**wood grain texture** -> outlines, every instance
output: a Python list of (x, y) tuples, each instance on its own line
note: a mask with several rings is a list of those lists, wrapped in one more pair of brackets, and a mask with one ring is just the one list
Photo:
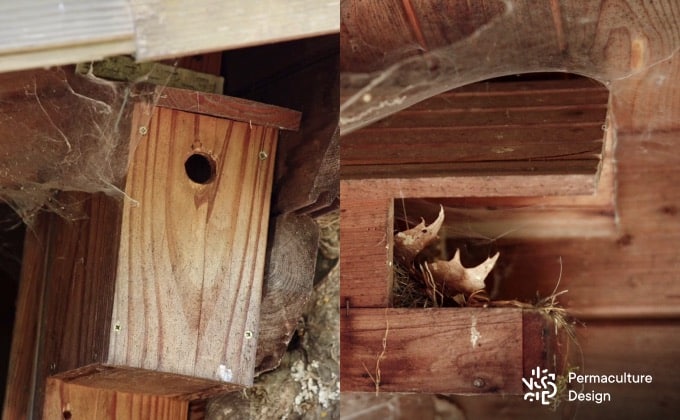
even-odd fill
[[(519, 394), (523, 392), (521, 379), (523, 374), (524, 354), (531, 346), (523, 342), (523, 315), (521, 309), (462, 309), (446, 308), (410, 309), (352, 308), (348, 314), (341, 312), (341, 363), (343, 391), (375, 391), (375, 384), (368, 374), (376, 378), (376, 362), (383, 349), (383, 339), (386, 335), (385, 351), (379, 365), (381, 375), (379, 391), (455, 393), (469, 394), (494, 393)], [(527, 365), (532, 365), (543, 356), (527, 351), (528, 356)], [(545, 342), (537, 341), (532, 345), (545, 351)], [(536, 341), (540, 334), (535, 334)]]
[(319, 237), (319, 228), (312, 218), (304, 215), (287, 214), (276, 217), (271, 230), (270, 249), (268, 253), (264, 281), (264, 288), (260, 313), (260, 328), (256, 358), (256, 374), (275, 369), (279, 364), (297, 327), (305, 305), (312, 292)]
[[(120, 330), (111, 329), (108, 363), (129, 366), (250, 385), (253, 379), (273, 167), (278, 130), (156, 107), (148, 134), (137, 147), (127, 178), (126, 193), (140, 202), (126, 201), (123, 211), (121, 250), (119, 255), (112, 323), (120, 326)], [(184, 166), (186, 158), (195, 153), (202, 153), (214, 161), (215, 175), (211, 183), (199, 184), (188, 179)]]
[(59, 419), (63, 418), (82, 419), (117, 419), (122, 418), (140, 420), (146, 419), (187, 420), (189, 411), (189, 402), (185, 400), (174, 399), (151, 394), (138, 394), (107, 389), (93, 388), (65, 382), (55, 378), (48, 378), (46, 403), (42, 414), (45, 419)]
[(342, 138), (341, 143), (342, 178), (353, 178), (429, 176), (507, 174), (522, 173), (526, 175), (551, 174), (595, 174), (601, 157), (608, 92), (604, 87), (590, 80), (578, 79), (565, 79), (559, 84), (554, 81), (483, 83), (471, 85), (436, 96)]
[(281, 3), (277, 1), (269, 1), (253, 3), (244, 3), (232, 0), (227, 2), (211, 0), (204, 0), (193, 3), (191, 7), (173, 3), (160, 3), (154, 0), (133, 0), (131, 4), (136, 31), (136, 57), (141, 60), (149, 60), (210, 51), (225, 50), (337, 32), (339, 28), (339, 4), (337, 0), (322, 1), (298, 0)]
[[(105, 360), (108, 349), (108, 342), (119, 229), (120, 203), (111, 197), (78, 193), (62, 193), (58, 199), (75, 203), (78, 213), (87, 217), (70, 222), (55, 214), (42, 213), (33, 237), (27, 237), (23, 272), (17, 326), (12, 358), (16, 364), (8, 382), (7, 407), (3, 415), (11, 418), (38, 417), (44, 400), (44, 381), (48, 375)], [(106, 237), (111, 241), (99, 241), (100, 236)]]
[(3, 58), (0, 65), (0, 71), (8, 71), (31, 68), (46, 67), (100, 59), (106, 56), (132, 53), (135, 49), (133, 19), (128, 5), (124, 0), (106, 1), (93, 0), (84, 2), (73, 0), (62, 1), (58, 6), (49, 7), (46, 3), (37, 0), (23, 3), (22, 7), (9, 3), (0, 4), (0, 54)]
[(35, 390), (34, 363), (36, 362), (41, 330), (40, 311), (35, 309), (42, 306), (43, 293), (47, 279), (44, 273), (44, 259), (41, 240), (48, 237), (48, 217), (42, 217), (37, 219), (31, 231), (25, 237), (23, 261), (32, 263), (23, 265), (17, 300), (14, 328), (12, 339), (3, 408), (3, 420), (24, 419), (32, 417)]
[(271, 105), (264, 104), (238, 98), (215, 94), (203, 93), (168, 87), (157, 87), (156, 106), (224, 118), (256, 125), (279, 128), (287, 130), (295, 130), (299, 128), (301, 116), (299, 112)]
[[(524, 400), (522, 395), (485, 395), (482, 399), (477, 395), (447, 395), (442, 398), (458, 407), (462, 414), (461, 418), (472, 419), (498, 419), (503, 420), (526, 419), (549, 419), (553, 420), (569, 418), (586, 419), (655, 418), (674, 418), (680, 406), (680, 398), (676, 390), (680, 384), (680, 375), (678, 371), (676, 349), (680, 347), (680, 325), (674, 320), (630, 320), (621, 322), (603, 321), (592, 321), (586, 326), (577, 326), (576, 332), (583, 353), (583, 357), (574, 349), (573, 366), (580, 366), (578, 374), (601, 375), (619, 374), (625, 372), (653, 375), (653, 384), (611, 384), (607, 385), (589, 384), (584, 386), (584, 391), (611, 392), (612, 403), (571, 402), (563, 401), (556, 411)], [(402, 398), (410, 399), (424, 394), (401, 394), (382, 392), (377, 396), (372, 392), (359, 394), (364, 403), (354, 409), (359, 413), (366, 409), (367, 415), (354, 417), (361, 420), (370, 420), (371, 410), (378, 410), (381, 406), (394, 407), (404, 407), (405, 403)], [(394, 415), (389, 418), (393, 420), (410, 418), (414, 416), (400, 416), (398, 412), (384, 410)], [(435, 407), (424, 406), (420, 404), (418, 408), (421, 413), (435, 411)], [(572, 383), (574, 390), (579, 390), (582, 386)], [(343, 415), (351, 415), (352, 411), (343, 411)]]
[(340, 235), (341, 240), (340, 257), (341, 286), (340, 297), (340, 306), (343, 311), (348, 307), (386, 307), (390, 304), (392, 284), (393, 211), (392, 199), (374, 199), (367, 195), (361, 195), (350, 189), (346, 189), (341, 186), (341, 212)]
[(273, 212), (279, 214), (293, 212), (309, 214), (321, 213), (336, 205), (339, 194), (339, 143), (336, 132), (338, 123), (339, 107), (338, 71), (339, 65), (339, 36), (334, 34), (263, 46), (224, 52), (223, 72), (227, 81), (225, 93), (266, 103), (274, 104), (303, 112), (299, 131), (285, 131), (281, 133), (276, 167)]

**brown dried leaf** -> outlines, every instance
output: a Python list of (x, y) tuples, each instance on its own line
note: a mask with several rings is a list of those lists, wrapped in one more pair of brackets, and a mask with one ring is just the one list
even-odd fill
[(466, 268), (461, 263), (459, 250), (457, 250), (453, 258), (449, 261), (439, 260), (428, 264), (429, 268), (436, 283), (447, 290), (454, 290), (463, 293), (471, 294), (477, 291), (485, 288), (484, 280), (493, 268), (499, 256), (499, 252), (476, 267)]
[(412, 264), (416, 256), (426, 248), (436, 242), (438, 238), (438, 233), (444, 221), (444, 211), (442, 206), (440, 206), (440, 211), (436, 220), (431, 225), (426, 225), (422, 218), (421, 223), (413, 228), (397, 233), (394, 238), (394, 253), (400, 263), (408, 267)]

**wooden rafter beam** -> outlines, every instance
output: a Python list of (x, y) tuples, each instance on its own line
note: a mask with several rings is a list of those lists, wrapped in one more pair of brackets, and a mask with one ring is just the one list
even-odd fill
[(19, 6), (9, 3), (0, 5), (0, 72), (68, 64), (101, 59), (105, 57), (132, 53), (139, 61), (149, 61), (213, 51), (218, 51), (339, 32), (339, 0), (322, 1), (300, 0), (282, 2), (274, 0), (257, 2), (203, 0), (194, 2), (189, 6), (180, 2), (160, 2), (148, 0), (116, 1), (89, 0), (84, 2), (72, 0), (62, 1), (59, 6), (49, 7), (47, 3), (33, 0)]

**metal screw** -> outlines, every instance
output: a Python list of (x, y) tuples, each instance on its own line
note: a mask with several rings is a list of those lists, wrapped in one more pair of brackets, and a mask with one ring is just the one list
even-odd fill
[(49, 370), (52, 372), (56, 371), (56, 363), (54, 362), (49, 365)]
[(148, 130), (146, 126), (140, 126), (138, 131), (140, 135), (146, 135), (148, 132)]
[(114, 331), (116, 332), (120, 332), (122, 328), (120, 323), (119, 322), (116, 322), (115, 326), (114, 324)]
[(259, 154), (259, 159), (263, 161), (267, 159), (268, 158), (268, 154), (264, 151), (260, 151)]
[(253, 338), (253, 332), (248, 330), (249, 331), (245, 331), (244, 335), (246, 339), (250, 339)]
[(485, 381), (481, 378), (475, 378), (473, 382), (473, 386), (477, 388), (483, 388), (485, 385)]

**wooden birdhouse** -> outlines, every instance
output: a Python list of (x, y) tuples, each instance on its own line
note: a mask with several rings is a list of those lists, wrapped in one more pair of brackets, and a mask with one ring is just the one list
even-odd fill
[[(122, 157), (130, 167), (117, 188), (122, 192), (117, 198), (102, 194), (62, 193), (54, 200), (73, 203), (74, 221), (49, 213), (39, 214), (26, 240), (23, 280), (39, 292), (24, 302), (20, 312), (37, 314), (19, 318), (19, 330), (30, 332), (17, 339), (26, 347), (26, 357), (16, 359), (30, 376), (33, 362), (35, 382), (25, 381), (34, 414), (43, 411), (44, 418), (156, 418), (160, 415), (186, 419), (189, 401), (253, 384), (270, 203), (279, 129), (297, 130), (301, 114), (290, 110), (220, 95), (159, 86), (125, 86), (117, 131), (123, 137), (118, 149), (130, 152)], [(90, 91), (118, 89), (123, 86), (108, 82), (89, 83), (81, 77), (54, 72), (73, 89), (78, 82), (90, 86)], [(55, 89), (62, 96), (42, 97), (42, 103), (68, 105), (73, 96)], [(67, 121), (53, 121), (68, 137)], [(42, 70), (35, 80), (54, 80)]]

